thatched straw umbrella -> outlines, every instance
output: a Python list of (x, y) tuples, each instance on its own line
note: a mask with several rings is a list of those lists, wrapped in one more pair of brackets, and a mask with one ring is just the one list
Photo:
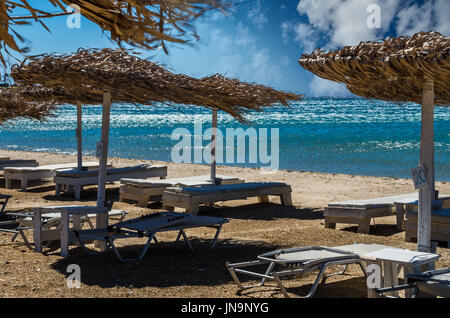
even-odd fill
[(96, 91), (90, 91), (88, 87), (75, 95), (70, 91), (63, 88), (48, 88), (37, 85), (31, 86), (24, 86), (5, 88), (0, 90), (0, 107), (6, 109), (3, 113), (5, 117), (0, 119), (0, 125), (3, 120), (10, 120), (16, 117), (23, 117), (37, 119), (42, 121), (51, 114), (51, 111), (61, 105), (68, 104), (73, 104), (77, 105), (77, 127), (76, 131), (77, 145), (77, 165), (78, 169), (82, 170), (82, 119), (81, 104), (88, 104), (93, 105), (102, 103), (102, 94)]
[[(27, 23), (30, 19), (40, 23), (48, 30), (44, 23), (43, 19), (70, 14), (66, 10), (66, 6), (79, 7), (81, 15), (98, 25), (102, 30), (110, 32), (110, 38), (117, 43), (125, 42), (131, 45), (152, 49), (161, 47), (167, 52), (165, 42), (186, 43), (190, 38), (197, 39), (198, 36), (190, 23), (206, 12), (212, 10), (225, 10), (232, 4), (232, 0), (124, 0), (120, 1), (112, 0), (47, 0), (59, 11), (53, 12), (47, 12), (38, 9), (37, 5), (30, 5), (27, 1), (11, 0), (0, 1), (0, 47), (8, 53), (8, 48), (18, 52), (24, 52), (16, 42), (16, 38), (23, 42), (23, 38), (13, 27)], [(17, 7), (29, 13), (21, 16), (14, 15), (14, 11)], [(4, 57), (0, 51), (0, 60), (5, 64)]]
[(21, 117), (25, 118), (30, 119), (42, 120), (51, 115), (56, 105), (54, 103), (46, 101), (47, 102), (26, 102), (19, 97), (15, 93), (11, 93), (9, 88), (2, 88), (0, 91), (0, 125), (4, 125), (8, 121)]
[(448, 105), (450, 101), (450, 37), (432, 31), (418, 33), (411, 37), (402, 36), (397, 38), (390, 37), (381, 42), (362, 42), (358, 45), (331, 52), (324, 52), (319, 49), (311, 54), (305, 54), (299, 59), (299, 63), (306, 69), (323, 78), (337, 82), (345, 83), (347, 87), (352, 93), (367, 98), (371, 98), (395, 102), (414, 102), (422, 104), (422, 120), (420, 158), (420, 166), (425, 170), (427, 177), (427, 187), (419, 189), (418, 249), (422, 251), (430, 251), (431, 215), (431, 205), (436, 196), (435, 191), (434, 162), (434, 134), (433, 130), (434, 112), (434, 105)]
[[(16, 83), (24, 85), (40, 84), (47, 87), (64, 88), (74, 94), (85, 94), (88, 86), (90, 93), (102, 93), (103, 101), (102, 136), (100, 147), (101, 153), (97, 203), (100, 207), (104, 207), (106, 166), (108, 147), (110, 106), (112, 102), (129, 102), (150, 105), (157, 103), (196, 105), (223, 110), (240, 120), (245, 121), (245, 113), (249, 110), (261, 110), (263, 106), (268, 106), (275, 103), (287, 105), (289, 100), (298, 100), (302, 97), (295, 94), (281, 92), (261, 85), (249, 84), (217, 75), (202, 79), (197, 79), (182, 75), (172, 73), (153, 63), (128, 54), (125, 50), (104, 49), (100, 51), (86, 50), (79, 50), (76, 54), (60, 56), (45, 56), (29, 63), (13, 66), (11, 74)], [(98, 224), (104, 224), (106, 220), (98, 219)]]

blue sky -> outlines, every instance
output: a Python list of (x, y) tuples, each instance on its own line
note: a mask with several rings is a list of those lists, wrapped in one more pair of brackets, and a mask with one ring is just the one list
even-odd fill
[[(409, 0), (271, 0), (246, 0), (225, 15), (221, 13), (210, 13), (198, 20), (195, 24), (201, 39), (192, 46), (169, 45), (169, 55), (165, 55), (162, 50), (150, 51), (143, 51), (142, 57), (161, 63), (172, 71), (198, 77), (205, 76), (217, 73), (247, 81), (269, 85), (275, 88), (304, 94), (311, 97), (322, 96), (349, 96), (347, 90), (341, 85), (317, 78), (302, 68), (297, 62), (302, 53), (309, 53), (318, 47), (326, 49), (336, 49), (346, 45), (354, 45), (363, 40), (374, 40), (381, 39), (389, 35), (411, 35), (419, 31), (437, 30), (445, 35), (450, 35), (450, 23), (447, 15), (450, 10), (450, 0), (413, 1)], [(38, 24), (15, 27), (17, 31), (28, 40), (24, 45), (31, 48), (30, 54), (51, 53), (68, 53), (76, 51), (80, 47), (101, 48), (115, 46), (97, 26), (84, 18), (81, 21), (81, 28), (69, 29), (66, 24), (67, 17), (57, 17), (45, 22), (52, 31), (50, 34)], [(58, 10), (44, 5), (42, 0), (30, 0), (29, 4), (54, 11)], [(370, 27), (366, 24), (368, 19), (374, 23), (379, 17), (380, 24)], [(375, 9), (379, 8), (379, 15)], [(375, 8), (369, 6), (376, 4)]]

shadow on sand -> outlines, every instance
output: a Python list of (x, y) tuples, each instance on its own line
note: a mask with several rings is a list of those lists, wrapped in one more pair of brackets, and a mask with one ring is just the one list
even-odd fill
[[(69, 259), (61, 259), (50, 266), (64, 275), (68, 275), (66, 271), (69, 264), (78, 264), (81, 269), (81, 282), (87, 285), (105, 288), (118, 287), (142, 288), (147, 286), (158, 287), (168, 287), (189, 285), (194, 286), (212, 286), (230, 282), (232, 279), (225, 266), (226, 261), (237, 262), (253, 259), (258, 255), (279, 247), (262, 242), (231, 240), (227, 239), (219, 240), (215, 248), (210, 250), (211, 240), (192, 239), (191, 243), (196, 251), (192, 253), (185, 246), (183, 242), (162, 242), (151, 246), (143, 260), (138, 262), (120, 263), (111, 252), (93, 256), (86, 255), (81, 248), (71, 248)], [(134, 257), (143, 245), (118, 247), (120, 253), (126, 257)], [(59, 249), (49, 253), (59, 254)]]
[[(394, 235), (403, 232), (403, 230), (398, 230), (395, 224), (378, 224), (374, 225), (372, 224), (370, 228), (369, 233), (371, 235), (380, 236), (384, 236), (386, 237)], [(350, 226), (339, 229), (337, 229), (343, 231), (357, 233), (358, 226)]]

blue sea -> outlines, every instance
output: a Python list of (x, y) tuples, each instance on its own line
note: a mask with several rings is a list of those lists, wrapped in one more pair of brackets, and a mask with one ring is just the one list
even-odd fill
[[(385, 102), (360, 99), (306, 99), (287, 108), (280, 106), (269, 108), (264, 112), (250, 112), (247, 117), (251, 123), (243, 125), (227, 114), (219, 112), (218, 127), (225, 134), (227, 128), (255, 129), (261, 139), (260, 131), (268, 131), (268, 146), (270, 154), (270, 143), (278, 137), (279, 149), (279, 169), (362, 175), (410, 178), (410, 169), (418, 166), (419, 155), (421, 110), (419, 105), (410, 103), (399, 105)], [(133, 105), (114, 105), (111, 114), (110, 142), (109, 155), (126, 158), (172, 161), (172, 149), (181, 141), (173, 137), (176, 128), (195, 134), (194, 123), (201, 123), (203, 131), (211, 126), (211, 111), (201, 107), (180, 105), (176, 107), (161, 105), (153, 107), (137, 107)], [(58, 109), (53, 117), (42, 123), (23, 119), (11, 122), (0, 128), (0, 148), (12, 150), (37, 151), (60, 153), (76, 153), (75, 129), (76, 125), (76, 108), (70, 104)], [(450, 181), (450, 108), (436, 107), (435, 116), (435, 159), (436, 181)], [(83, 111), (83, 146), (85, 154), (94, 155), (96, 150), (96, 142), (100, 140), (101, 117), (101, 106), (84, 106)], [(252, 167), (263, 166), (261, 162), (251, 162), (247, 148), (245, 162), (235, 163), (228, 161), (222, 164), (239, 165)], [(206, 137), (201, 146), (206, 146), (209, 142)], [(225, 148), (224, 153), (230, 150)]]

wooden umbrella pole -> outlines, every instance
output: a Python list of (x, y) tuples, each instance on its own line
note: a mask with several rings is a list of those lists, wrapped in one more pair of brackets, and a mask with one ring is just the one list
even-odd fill
[[(102, 125), (101, 138), (100, 147), (97, 152), (100, 155), (99, 160), (99, 173), (98, 182), (97, 203), (97, 207), (104, 207), (105, 205), (106, 172), (107, 168), (108, 152), (109, 135), (110, 119), (111, 97), (111, 93), (109, 91), (105, 91), (103, 97)], [(108, 225), (108, 214), (97, 214), (96, 219), (96, 228), (106, 228)], [(106, 249), (106, 243), (101, 241), (96, 241), (95, 245), (102, 250)]]
[(82, 106), (80, 102), (78, 102), (76, 106), (77, 106), (77, 128), (76, 132), (77, 144), (77, 166), (80, 171), (82, 168), (82, 118)]
[(432, 203), (435, 197), (434, 154), (434, 84), (433, 80), (425, 76), (424, 81), (422, 100), (422, 118), (421, 135), (420, 158), (420, 165), (425, 170), (427, 177), (427, 186), (419, 190), (418, 230), (418, 250), (424, 252), (430, 252), (431, 248), (431, 221)]
[(214, 184), (216, 183), (216, 150), (217, 130), (217, 120), (218, 112), (217, 108), (214, 108), (212, 114), (212, 125), (211, 146), (211, 169), (210, 182)]
[(105, 90), (103, 98), (102, 126), (101, 135), (101, 141), (99, 145), (100, 149), (98, 155), (100, 155), (99, 160), (99, 173), (98, 182), (97, 205), (99, 207), (105, 207), (105, 195), (106, 175), (108, 152), (109, 135), (110, 119), (111, 97), (111, 93)]

